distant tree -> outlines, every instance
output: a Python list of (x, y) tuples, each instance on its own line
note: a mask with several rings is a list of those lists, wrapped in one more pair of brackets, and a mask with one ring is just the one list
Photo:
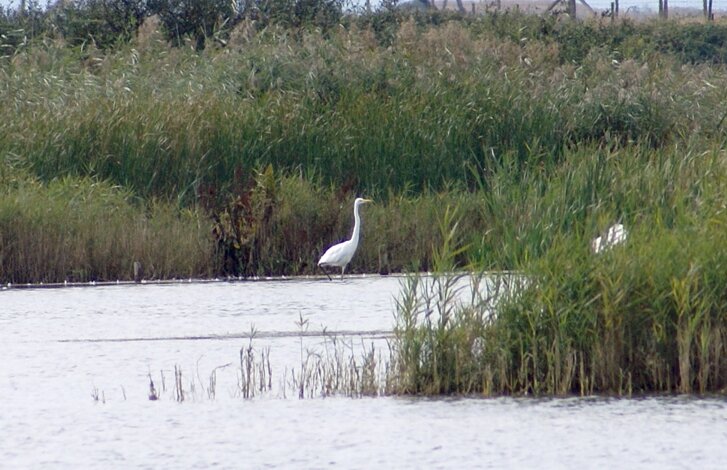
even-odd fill
[(152, 14), (158, 14), (169, 38), (175, 45), (181, 45), (186, 37), (194, 37), (196, 49), (200, 50), (205, 48), (206, 40), (212, 37), (227, 23), (237, 17), (236, 2), (228, 0), (148, 0), (149, 10)]
[(105, 48), (121, 42), (126, 42), (135, 34), (143, 20), (148, 14), (146, 0), (78, 0), (59, 2), (48, 13), (53, 15), (54, 22), (66, 40), (73, 44), (91, 41), (101, 48)]
[(36, 1), (31, 0), (22, 4), (19, 9), (12, 9), (8, 7), (0, 7), (0, 57), (14, 54), (17, 50), (25, 45), (29, 44), (32, 39), (47, 32), (49, 28), (46, 10)]
[(291, 27), (300, 27), (308, 25), (325, 29), (337, 25), (343, 15), (343, 0), (241, 0), (237, 2), (240, 18), (247, 18), (261, 21), (265, 24), (278, 24)]

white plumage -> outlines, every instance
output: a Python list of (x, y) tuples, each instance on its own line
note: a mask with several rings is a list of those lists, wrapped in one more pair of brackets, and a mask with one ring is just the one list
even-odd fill
[(599, 253), (604, 250), (625, 241), (628, 233), (623, 225), (618, 223), (609, 228), (603, 236), (599, 236), (592, 240), (591, 245), (592, 251), (595, 253)]
[(360, 232), (361, 220), (360, 222), (359, 208), (361, 205), (373, 201), (363, 198), (356, 198), (354, 202), (354, 227), (352, 235), (350, 239), (341, 243), (334, 245), (327, 249), (320, 259), (318, 265), (325, 270), (326, 267), (341, 267), (341, 278), (343, 278), (346, 266), (351, 260), (354, 255), (358, 245)]

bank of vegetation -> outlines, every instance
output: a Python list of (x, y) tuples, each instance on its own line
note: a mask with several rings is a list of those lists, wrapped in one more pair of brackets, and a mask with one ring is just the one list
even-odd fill
[[(0, 283), (131, 279), (133, 262), (142, 262), (147, 278), (312, 274), (324, 247), (346, 236), (352, 224), (351, 204), (356, 195), (372, 196), (378, 203), (364, 209), (363, 242), (349, 272), (385, 272), (460, 268), (524, 272), (532, 280), (521, 294), (497, 305), (497, 319), (467, 308), (428, 324), (410, 310), (413, 320), (400, 330), (399, 390), (408, 393), (576, 393), (650, 391), (721, 391), (725, 386), (724, 230), (727, 204), (725, 160), (727, 26), (719, 23), (576, 21), (511, 13), (464, 16), (439, 13), (405, 14), (391, 6), (372, 12), (348, 13), (336, 2), (264, 2), (254, 11), (202, 2), (203, 11), (174, 10), (190, 3), (86, 1), (55, 9), (0, 13)], [(629, 227), (629, 242), (597, 257), (589, 251), (590, 240), (617, 220)]]

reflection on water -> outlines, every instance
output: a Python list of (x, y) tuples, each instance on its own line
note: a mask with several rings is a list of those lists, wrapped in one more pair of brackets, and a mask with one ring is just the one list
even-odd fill
[[(281, 392), (286, 384), (273, 383), (274, 392), (247, 402), (239, 397), (239, 350), (249, 344), (250, 331), (257, 331), (252, 345), (260, 351), (268, 347), (274, 380), (281, 381), (300, 365), (301, 351), (321, 350), (333, 340), (321, 332), (338, 332), (338, 345), (354, 355), (373, 344), (382, 351), (393, 325), (394, 299), (401, 286), (398, 278), (363, 277), (331, 282), (318, 280), (20, 290), (0, 291), (0, 343), (4, 346), (0, 375), (0, 468), (51, 466), (185, 467), (218, 465), (227, 468), (344, 466), (348, 468), (401, 467), (555, 468), (621, 466), (644, 468), (721, 468), (725, 456), (727, 405), (723, 398), (575, 399), (479, 399), (335, 398), (299, 400)], [(171, 392), (175, 365), (182, 369), (188, 400), (177, 404)], [(147, 400), (151, 375), (162, 396), (157, 402)], [(212, 370), (217, 378), (215, 399), (206, 394)]]

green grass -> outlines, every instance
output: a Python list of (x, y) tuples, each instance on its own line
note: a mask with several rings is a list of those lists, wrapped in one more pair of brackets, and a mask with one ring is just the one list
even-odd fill
[(155, 202), (140, 206), (135, 203), (128, 192), (108, 184), (85, 178), (78, 179), (68, 177), (53, 181), (45, 185), (27, 176), (5, 176), (0, 194), (0, 279), (2, 283), (133, 280), (133, 262), (142, 262), (147, 279), (206, 277), (216, 272), (208, 228), (201, 224), (199, 214), (191, 210), (180, 211), (167, 203)]
[[(435, 394), (534, 395), (676, 393), (722, 393), (727, 385), (727, 370), (724, 364), (727, 298), (724, 291), (725, 195), (725, 154), (722, 148), (696, 154), (673, 147), (654, 154), (646, 145), (635, 153), (603, 152), (587, 160), (580, 151), (567, 156), (563, 168), (545, 180), (530, 176), (533, 181), (513, 193), (514, 184), (493, 187), (493, 194), (502, 193), (517, 204), (491, 204), (495, 209), (509, 208), (490, 220), (504, 220), (491, 229), (501, 244), (500, 255), (515, 261), (516, 279), (527, 280), (514, 293), (464, 307), (455, 302), (453, 277), (441, 274), (429, 283), (415, 278), (405, 289), (397, 314), (397, 336), (395, 344), (400, 393)], [(589, 241), (619, 219), (630, 230), (627, 242), (598, 255), (592, 254)]]
[[(356, 195), (373, 197), (378, 203), (365, 209), (362, 244), (350, 272), (436, 269), (441, 260), (435, 249), (446, 241), (444, 225), (457, 225), (455, 265), (494, 269), (523, 269), (545, 257), (555, 245), (576, 236), (586, 241), (615, 221), (681, 228), (686, 219), (703, 221), (723, 203), (718, 191), (704, 189), (721, 171), (727, 77), (719, 59), (719, 28), (660, 23), (569, 23), (509, 14), (470, 19), (446, 16), (399, 18), (384, 30), (366, 26), (371, 17), (348, 20), (334, 30), (267, 28), (257, 31), (232, 31), (227, 48), (209, 47), (203, 52), (171, 47), (147, 28), (129, 43), (102, 50), (41, 37), (0, 60), (0, 128), (0, 167), (5, 174), (23, 174), (14, 184), (6, 177), (1, 185), (6, 216), (2, 231), (3, 281), (128, 278), (129, 264), (140, 258), (156, 277), (311, 273), (324, 247), (348, 237), (352, 221), (350, 203)], [(715, 33), (713, 60), (690, 58), (661, 45), (669, 38), (682, 38), (679, 51), (696, 51), (700, 39)], [(572, 49), (573, 37), (584, 44), (583, 55)], [(602, 37), (612, 38), (598, 48), (589, 41)], [(657, 39), (644, 33), (659, 31)]]
[[(476, 20), (414, 19), (368, 29), (353, 21), (326, 33), (270, 27), (252, 34), (231, 34), (228, 48), (199, 52), (166, 46), (153, 34), (112, 50), (79, 49), (46, 40), (0, 60), (0, 149), (0, 281), (7, 282), (129, 279), (133, 261), (141, 261), (152, 278), (313, 273), (322, 250), (350, 235), (354, 196), (374, 197), (376, 203), (363, 209), (363, 241), (347, 272), (434, 270), (434, 280), (411, 279), (400, 302), (385, 393), (517, 395), (680, 393), (723, 393), (727, 386), (725, 266), (727, 187), (725, 112), (727, 77), (723, 64), (722, 25), (568, 23), (509, 15), (490, 15)], [(523, 283), (484, 295), (473, 293), (465, 307), (455, 301), (459, 279), (443, 274), (458, 270), (512, 270)], [(589, 242), (616, 221), (628, 227), (629, 241), (595, 257)], [(314, 389), (325, 389), (326, 378), (318, 377)]]
[(669, 55), (656, 53), (649, 61), (615, 58), (608, 50), (595, 49), (576, 63), (563, 60), (564, 49), (550, 37), (529, 41), (502, 40), (496, 32), (454, 21), (424, 28), (411, 21), (402, 23), (393, 46), (383, 48), (369, 30), (342, 29), (326, 34), (270, 28), (225, 49), (197, 53), (147, 40), (105, 53), (89, 48), (77, 50), (50, 42), (27, 50), (0, 67), (2, 101), (0, 155), (17, 155), (31, 172), (46, 182), (60, 175), (90, 176), (121, 185), (142, 197), (179, 198), (183, 205), (194, 204), (199, 184), (213, 185), (221, 191), (230, 191), (237, 167), (249, 172), (271, 163), (276, 170), (297, 172), (333, 185), (352, 184), (357, 191), (383, 195), (405, 191), (437, 191), (454, 182), (473, 188), (472, 168), (488, 173), (505, 164), (518, 172), (528, 167), (559, 165), (567, 149), (585, 144), (626, 147), (635, 144), (658, 148), (675, 142), (724, 139), (720, 103), (724, 102), (725, 78), (720, 67), (686, 66)]

